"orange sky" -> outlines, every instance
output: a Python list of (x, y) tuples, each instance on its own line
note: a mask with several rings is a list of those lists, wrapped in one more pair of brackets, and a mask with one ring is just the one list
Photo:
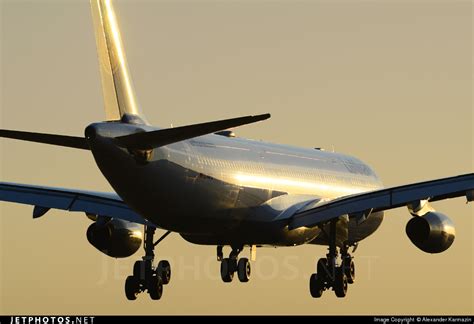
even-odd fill
[[(323, 147), (354, 155), (369, 163), (388, 186), (473, 172), (472, 111), (472, 1), (252, 1), (119, 1), (115, 3), (139, 102), (149, 121), (160, 126), (179, 125), (259, 113), (273, 113), (269, 121), (237, 129), (237, 135), (306, 147)], [(91, 222), (83, 215), (53, 211), (35, 222), (31, 218), (32, 207), (2, 203), (0, 222), (1, 288), (0, 313), (207, 314), (472, 314), (474, 309), (473, 282), (473, 208), (459, 199), (435, 204), (436, 209), (451, 216), (456, 225), (457, 235), (454, 245), (442, 255), (426, 255), (411, 244), (405, 234), (405, 225), (410, 216), (405, 209), (389, 212), (379, 231), (360, 244), (356, 256), (357, 278), (343, 301), (329, 291), (319, 301), (309, 297), (308, 280), (317, 259), (327, 252), (319, 246), (259, 250), (251, 283), (223, 285), (219, 277), (219, 264), (215, 259), (215, 247), (191, 246), (174, 233), (157, 248), (157, 255), (171, 261), (174, 275), (159, 303), (142, 294), (136, 302), (125, 301), (123, 283), (139, 253), (125, 260), (108, 259), (88, 244), (84, 233)], [(88, 124), (104, 118), (94, 37), (88, 1), (25, 1), (1, 0), (1, 128), (79, 135)], [(26, 183), (104, 191), (110, 190), (88, 152), (3, 140), (1, 144), (1, 180)]]

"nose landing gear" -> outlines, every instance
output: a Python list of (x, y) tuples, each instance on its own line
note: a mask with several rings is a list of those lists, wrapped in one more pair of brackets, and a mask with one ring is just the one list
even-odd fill
[(243, 247), (232, 247), (232, 250), (228, 258), (223, 258), (223, 247), (218, 245), (217, 250), (217, 259), (221, 262), (221, 266), (220, 270), (221, 276), (222, 281), (226, 283), (232, 282), (235, 273), (237, 273), (240, 282), (247, 282), (250, 280), (251, 270), (251, 266), (249, 260), (246, 258), (242, 258), (238, 259), (238, 255), (243, 249)]

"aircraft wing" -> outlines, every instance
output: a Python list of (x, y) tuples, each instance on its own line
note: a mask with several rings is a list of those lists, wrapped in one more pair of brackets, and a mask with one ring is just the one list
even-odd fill
[(293, 214), (290, 220), (289, 227), (291, 229), (302, 227), (312, 227), (344, 215), (349, 215), (349, 217), (367, 217), (372, 212), (382, 211), (400, 207), (422, 200), (436, 201), (451, 198), (466, 196), (468, 201), (474, 201), (474, 173), (401, 186), (378, 190), (343, 197), (320, 204), (317, 202), (308, 205)]
[(148, 225), (156, 227), (155, 225), (147, 221), (127, 206), (116, 193), (109, 193), (86, 191), (58, 188), (39, 186), (0, 182), (0, 201), (6, 201), (35, 206), (33, 213), (33, 218), (37, 218), (42, 216), (51, 209), (56, 209), (65, 210), (73, 212), (84, 212), (85, 214), (107, 216), (113, 218), (120, 219), (135, 223)]

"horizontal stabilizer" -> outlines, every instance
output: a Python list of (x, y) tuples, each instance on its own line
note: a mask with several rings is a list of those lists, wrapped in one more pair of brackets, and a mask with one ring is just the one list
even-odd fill
[(270, 118), (271, 114), (262, 114), (264, 115), (248, 116), (230, 119), (211, 122), (172, 128), (134, 134), (122, 136), (115, 138), (117, 145), (124, 147), (138, 149), (150, 149), (159, 147), (192, 138), (243, 125), (257, 122)]
[(49, 134), (36, 133), (20, 131), (6, 130), (0, 130), (0, 137), (20, 140), (54, 145), (67, 147), (72, 148), (90, 150), (89, 146), (86, 139), (81, 137), (77, 137), (61, 135)]

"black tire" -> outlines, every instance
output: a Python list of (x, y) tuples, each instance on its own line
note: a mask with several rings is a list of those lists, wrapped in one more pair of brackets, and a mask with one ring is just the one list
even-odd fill
[(309, 288), (310, 286), (310, 293), (313, 298), (320, 298), (322, 295), (324, 291), (324, 287), (323, 282), (319, 279), (318, 275), (314, 273), (310, 277)]
[(221, 267), (220, 269), (222, 281), (226, 283), (232, 282), (234, 274), (234, 268), (233, 263), (235, 262), (233, 259), (225, 258), (221, 261)]
[(327, 281), (327, 277), (328, 279), (331, 275), (331, 271), (329, 268), (328, 262), (326, 258), (320, 258), (317, 263), (317, 274), (321, 281)]
[(144, 280), (145, 281), (152, 277), (153, 273), (152, 268), (152, 262), (149, 260), (143, 261), (145, 260), (139, 260), (134, 263), (133, 272), (133, 276), (134, 276), (140, 280)]
[(337, 267), (336, 269), (336, 273), (334, 285), (334, 289), (335, 293), (338, 298), (342, 298), (345, 297), (347, 293), (348, 283), (347, 277), (342, 267)]
[(352, 258), (348, 257), (346, 258), (344, 258), (343, 261), (342, 266), (347, 277), (348, 282), (349, 284), (353, 284), (355, 281), (355, 263)]
[(251, 266), (249, 260), (246, 258), (241, 258), (238, 262), (237, 270), (238, 276), (240, 282), (247, 282), (250, 280), (251, 270)]
[(133, 276), (137, 278), (141, 278), (142, 274), (142, 265), (143, 261), (139, 260), (134, 263), (133, 270)]
[(137, 299), (137, 295), (139, 291), (139, 283), (136, 277), (132, 276), (128, 276), (126, 279), (125, 284), (125, 293), (128, 300), (135, 300)]
[(171, 268), (170, 264), (167, 260), (163, 260), (159, 262), (157, 267), (156, 270), (156, 274), (162, 278), (162, 282), (165, 286), (166, 285), (170, 282), (171, 276)]
[(153, 276), (149, 281), (147, 289), (151, 299), (154, 300), (158, 300), (162, 297), (163, 291), (163, 283), (161, 277), (157, 276)]

